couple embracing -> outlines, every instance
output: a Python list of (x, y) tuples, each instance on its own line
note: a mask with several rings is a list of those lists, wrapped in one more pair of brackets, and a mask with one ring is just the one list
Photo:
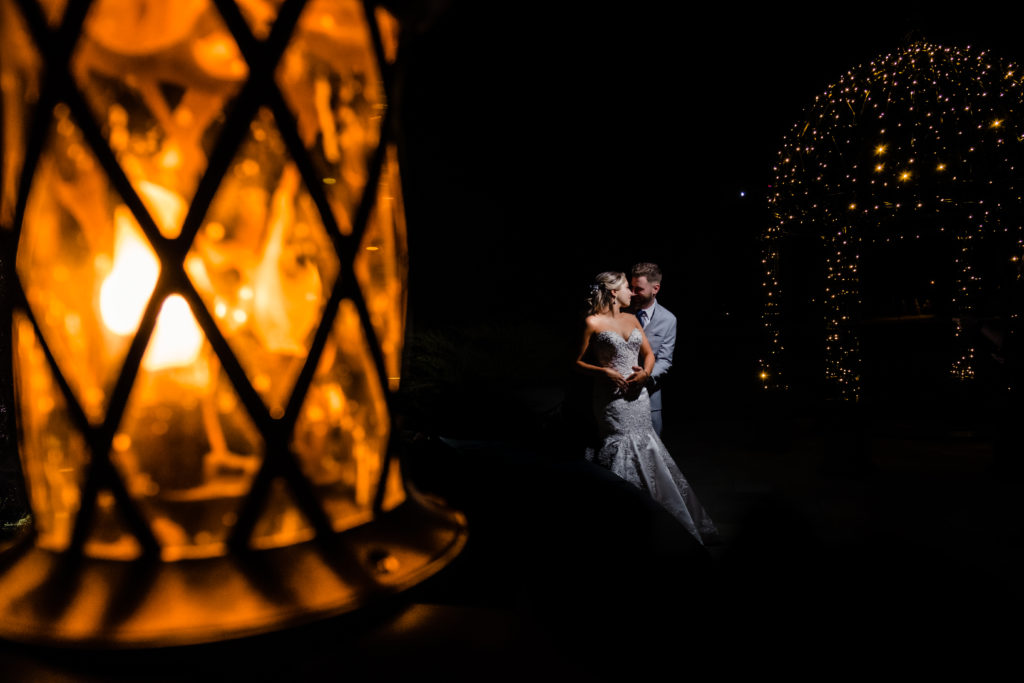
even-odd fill
[(587, 303), (588, 311), (582, 344), (576, 362), (578, 370), (594, 376), (592, 405), (601, 442), (597, 449), (588, 449), (587, 458), (647, 492), (667, 510), (701, 543), (717, 541), (717, 530), (661, 440), (661, 383), (670, 366), (676, 333), (676, 317), (655, 302), (661, 283), (661, 271), (656, 264), (642, 263), (634, 266), (628, 279), (625, 273), (612, 271), (600, 273), (591, 285)]

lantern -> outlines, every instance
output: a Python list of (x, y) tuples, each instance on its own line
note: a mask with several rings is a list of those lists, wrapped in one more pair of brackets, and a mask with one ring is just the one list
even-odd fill
[(141, 645), (187, 643), (243, 635), (350, 610), (377, 596), (396, 592), (434, 573), (459, 552), (465, 541), (465, 518), (407, 486), (392, 451), (389, 400), (399, 381), (404, 323), (406, 244), (395, 135), (387, 100), (397, 52), (397, 23), (385, 10), (356, 0), (96, 0), (92, 2), (0, 0), (0, 67), (3, 114), (0, 220), (7, 246), (2, 258), (12, 301), (10, 325), (19, 450), (34, 522), (32, 538), (0, 560), (0, 636), (26, 641)]

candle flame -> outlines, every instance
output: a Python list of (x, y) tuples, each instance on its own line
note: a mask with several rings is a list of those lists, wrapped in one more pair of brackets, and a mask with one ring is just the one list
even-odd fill
[(141, 237), (130, 212), (125, 205), (116, 207), (114, 215), (115, 231), (114, 265), (111, 271), (100, 287), (100, 311), (104, 325), (113, 333), (122, 336), (132, 335), (137, 329), (150, 296), (156, 284), (159, 273), (159, 262), (151, 247)]
[[(159, 262), (157, 256), (141, 235), (128, 208), (122, 205), (115, 209), (115, 243), (113, 268), (100, 287), (100, 312), (103, 323), (110, 332), (120, 336), (128, 336), (136, 332), (159, 275)], [(151, 342), (143, 359), (143, 367), (150, 371), (190, 365), (199, 357), (203, 342), (203, 335), (185, 299), (179, 295), (171, 295), (163, 302)]]
[(143, 368), (153, 371), (167, 368), (191, 366), (199, 357), (203, 343), (203, 336), (187, 302), (182, 296), (175, 294), (166, 298), (162, 305), (150, 345), (143, 359)]

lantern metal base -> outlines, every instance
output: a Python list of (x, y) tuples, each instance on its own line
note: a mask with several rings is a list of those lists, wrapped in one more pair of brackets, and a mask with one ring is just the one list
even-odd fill
[(436, 573), (458, 555), (467, 541), (465, 516), (411, 490), (405, 503), (367, 524), (341, 533), (327, 540), (212, 559), (171, 562), (147, 561), (121, 562), (63, 555), (23, 544), (0, 555), (0, 638), (27, 643), (81, 647), (139, 648), (195, 644), (249, 636), (345, 613), (406, 589)]

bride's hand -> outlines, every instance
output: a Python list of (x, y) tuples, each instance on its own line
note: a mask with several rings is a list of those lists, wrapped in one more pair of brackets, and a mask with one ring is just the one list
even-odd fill
[(626, 379), (619, 373), (612, 368), (605, 368), (605, 374), (621, 391), (625, 391), (628, 386)]

